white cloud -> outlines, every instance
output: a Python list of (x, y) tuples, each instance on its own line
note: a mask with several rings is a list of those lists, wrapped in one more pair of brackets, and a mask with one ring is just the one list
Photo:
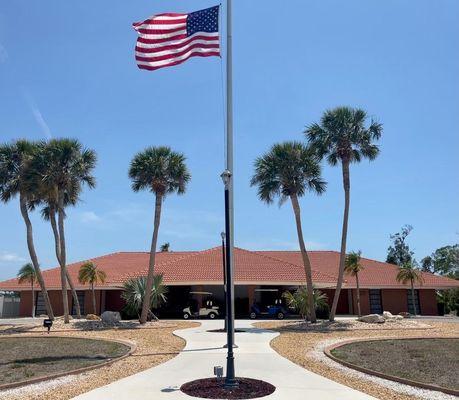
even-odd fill
[(22, 90), (25, 99), (37, 123), (41, 129), (43, 133), (47, 139), (51, 139), (52, 137), (51, 131), (35, 101), (30, 93), (24, 88)]
[(7, 51), (5, 47), (0, 43), (0, 63), (5, 63), (9, 58), (8, 52)]
[(26, 259), (14, 253), (9, 252), (5, 251), (0, 251), (0, 262), (5, 263), (9, 263), (22, 262), (26, 261)]
[(80, 218), (81, 222), (86, 223), (90, 223), (99, 222), (101, 221), (101, 217), (98, 216), (95, 212), (91, 211), (80, 212)]

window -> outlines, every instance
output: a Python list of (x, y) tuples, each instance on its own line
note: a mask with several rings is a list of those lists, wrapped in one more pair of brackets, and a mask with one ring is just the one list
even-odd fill
[(46, 315), (47, 313), (43, 296), (41, 291), (39, 291), (36, 296), (35, 315), (37, 316), (42, 315)]
[(375, 314), (382, 314), (383, 310), (382, 309), (381, 290), (379, 289), (370, 289), (369, 292), (370, 309), (370, 313)]
[[(412, 292), (411, 289), (408, 289), (407, 292), (408, 312), (411, 314), (415, 314), (413, 306), (412, 296)], [(419, 297), (419, 291), (420, 290), (416, 289), (414, 291), (414, 295), (416, 307), (416, 314), (421, 314), (421, 311)]]
[[(85, 315), (85, 306), (84, 308), (85, 300), (85, 291), (77, 291), (77, 295), (80, 307), (80, 311), (81, 315)], [(74, 303), (73, 296), (72, 298), (72, 315), (76, 315), (76, 308)]]

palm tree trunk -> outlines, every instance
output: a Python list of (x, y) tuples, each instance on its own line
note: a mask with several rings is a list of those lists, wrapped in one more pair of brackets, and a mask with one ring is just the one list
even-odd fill
[(350, 200), (350, 185), (349, 160), (342, 160), (342, 166), (343, 184), (345, 196), (345, 205), (344, 210), (342, 230), (341, 245), (339, 265), (339, 271), (337, 285), (330, 313), (329, 320), (334, 321), (336, 313), (339, 297), (343, 282), (345, 265), (347, 236)]
[[(58, 230), (56, 222), (56, 212), (54, 208), (50, 206), (50, 213), (49, 217), (53, 232), (55, 244), (55, 251), (56, 257), (61, 268), (62, 268), (61, 254), (60, 247), (60, 239)], [(67, 281), (71, 289), (73, 299), (75, 306), (78, 319), (81, 319), (81, 313), (79, 301), (77, 293), (74, 285), (67, 268), (65, 268)]]
[(310, 318), (312, 323), (316, 323), (316, 317), (314, 301), (313, 293), (313, 289), (312, 272), (311, 265), (308, 254), (305, 247), (302, 229), (300, 210), (298, 199), (296, 195), (295, 193), (290, 196), (295, 217), (298, 237), (301, 252), (305, 271), (307, 286)]
[(415, 318), (417, 316), (416, 303), (415, 298), (414, 281), (415, 280), (411, 279), (411, 289), (412, 301), (414, 313)]
[(59, 233), (61, 272), (62, 297), (63, 303), (64, 319), (64, 323), (69, 323), (69, 308), (67, 292), (67, 284), (66, 261), (66, 249), (65, 245), (64, 222), (64, 206), (63, 195), (62, 191), (59, 191), (58, 196), (58, 229)]
[(356, 277), (357, 295), (357, 303), (358, 317), (361, 317), (361, 313), (360, 298), (360, 289), (358, 273), (356, 273), (355, 277)]
[(32, 277), (31, 287), (32, 297), (32, 318), (35, 318), (35, 304), (34, 287), (34, 281), (35, 277)]
[(93, 311), (94, 315), (97, 315), (96, 298), (95, 294), (94, 283), (92, 283), (91, 286), (92, 295)]
[(163, 196), (160, 194), (156, 194), (155, 204), (154, 227), (152, 239), (150, 252), (149, 267), (148, 271), (146, 287), (143, 302), (140, 320), (140, 324), (145, 324), (147, 320), (148, 312), (150, 309), (150, 305), (151, 289), (153, 284), (154, 276), (154, 271), (156, 251), (159, 228), (160, 223), (162, 200)]
[(27, 244), (30, 257), (36, 273), (38, 282), (40, 286), (47, 313), (49, 319), (54, 320), (54, 315), (45, 284), (39, 264), (37, 255), (35, 250), (33, 238), (33, 231), (31, 222), (28, 214), (27, 205), (25, 200), (22, 194), (20, 194), (20, 207), (21, 213), (25, 223), (27, 232)]

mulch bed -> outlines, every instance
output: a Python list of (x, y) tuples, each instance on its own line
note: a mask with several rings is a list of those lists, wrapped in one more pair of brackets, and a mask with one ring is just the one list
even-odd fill
[(264, 381), (247, 378), (236, 378), (239, 384), (238, 388), (232, 389), (224, 389), (224, 379), (212, 378), (200, 379), (183, 384), (180, 389), (181, 391), (190, 396), (212, 399), (250, 399), (262, 397), (272, 394), (275, 390), (274, 386)]

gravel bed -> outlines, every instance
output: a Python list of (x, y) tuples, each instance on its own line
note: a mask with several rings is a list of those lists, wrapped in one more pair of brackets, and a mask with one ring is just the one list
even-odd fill
[[(186, 341), (172, 334), (174, 330), (199, 326), (199, 323), (179, 321), (165, 322), (151, 322), (150, 329), (138, 328), (129, 329), (116, 327), (112, 328), (104, 327), (100, 329), (83, 331), (77, 328), (66, 327), (66, 332), (59, 331), (56, 335), (67, 336), (88, 337), (126, 340), (137, 343), (137, 349), (131, 356), (98, 369), (77, 375), (70, 375), (65, 377), (0, 392), (0, 399), (5, 400), (66, 400), (88, 391), (165, 362), (174, 357), (184, 348)], [(43, 327), (37, 327), (22, 333), (25, 337), (31, 334), (37, 335), (37, 331), (43, 332)], [(15, 331), (10, 333), (19, 334)], [(54, 335), (52, 330), (50, 336)], [(3, 331), (3, 335), (8, 334)]]
[[(416, 398), (433, 400), (456, 399), (456, 397), (445, 394), (412, 387), (365, 374), (352, 370), (337, 363), (325, 356), (323, 349), (328, 346), (336, 343), (352, 339), (360, 339), (393, 337), (397, 338), (410, 337), (459, 337), (459, 324), (435, 322), (429, 321), (428, 325), (412, 325), (412, 323), (421, 324), (417, 321), (410, 321), (409, 328), (405, 325), (399, 326), (409, 321), (404, 320), (396, 325), (383, 324), (370, 327), (373, 329), (356, 329), (356, 325), (351, 322), (347, 329), (336, 329), (325, 324), (318, 324), (312, 329), (308, 329), (308, 324), (287, 321), (279, 322), (266, 322), (256, 323), (257, 327), (279, 331), (280, 335), (271, 341), (271, 346), (280, 354), (295, 363), (313, 372), (368, 394), (378, 399), (405, 400)], [(339, 325), (344, 321), (338, 321)]]

